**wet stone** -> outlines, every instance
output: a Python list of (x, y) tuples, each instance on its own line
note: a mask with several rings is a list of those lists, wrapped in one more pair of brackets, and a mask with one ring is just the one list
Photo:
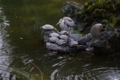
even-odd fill
[(76, 41), (79, 41), (82, 36), (81, 34), (70, 34), (70, 37)]
[(112, 42), (116, 37), (117, 36), (117, 32), (115, 30), (113, 33), (112, 31), (109, 35), (108, 40)]
[(55, 33), (51, 33), (50, 36), (53, 37), (59, 37), (60, 35), (59, 34), (54, 32)]
[(77, 49), (84, 50), (85, 50), (86, 46), (84, 45), (77, 45)]
[(95, 40), (93, 44), (93, 47), (97, 47), (101, 48), (105, 47), (105, 41), (106, 43), (105, 39), (104, 41), (99, 40)]
[(68, 35), (70, 33), (67, 31), (63, 30), (58, 33), (61, 35)]
[(50, 36), (49, 41), (54, 43), (58, 41), (59, 39), (56, 37), (51, 37)]
[(66, 44), (66, 42), (64, 40), (60, 39), (61, 40), (57, 40), (56, 43), (61, 46), (67, 45)]
[(93, 42), (94, 41), (89, 41), (91, 42), (86, 42), (86, 46), (88, 47), (92, 46)]

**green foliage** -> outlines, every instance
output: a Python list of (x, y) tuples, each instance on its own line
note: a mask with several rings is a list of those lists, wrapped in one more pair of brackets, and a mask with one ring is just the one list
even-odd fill
[[(110, 25), (112, 27), (114, 27), (118, 25), (119, 21), (118, 20), (120, 19), (117, 19), (117, 15), (118, 17), (120, 13), (119, 8), (120, 10), (120, 0), (90, 0), (84, 4), (84, 8), (78, 12), (77, 16), (80, 16), (78, 17), (79, 19), (77, 20), (85, 20), (81, 23), (85, 23), (90, 24), (87, 26), (91, 26), (93, 23), (94, 22), (98, 23), (102, 23)], [(85, 27), (84, 25), (83, 27)]]
[(89, 32), (90, 31), (85, 30), (87, 31), (81, 32), (79, 30), (75, 30), (76, 33), (79, 34), (83, 35), (83, 36)]

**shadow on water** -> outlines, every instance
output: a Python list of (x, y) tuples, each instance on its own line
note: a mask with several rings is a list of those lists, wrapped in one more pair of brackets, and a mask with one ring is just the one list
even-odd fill
[[(0, 0), (1, 1), (0, 14), (0, 74), (4, 74), (2, 75), (3, 77), (1, 78), (6, 78), (6, 76), (10, 78), (15, 77), (16, 75), (17, 80), (42, 80), (42, 74), (43, 76), (43, 80), (120, 80), (120, 65), (117, 63), (120, 63), (119, 57), (113, 57), (109, 56), (109, 57), (98, 56), (94, 55), (94, 56), (87, 55), (83, 55), (80, 53), (76, 53), (75, 55), (63, 54), (53, 54), (52, 52), (48, 52), (45, 48), (44, 43), (40, 35), (40, 26), (41, 26), (47, 23), (51, 24), (55, 26), (59, 29), (58, 26), (55, 25), (58, 21), (63, 16), (60, 11), (60, 9), (65, 2), (66, 1), (60, 0), (9, 0), (11, 1), (5, 0)], [(74, 0), (76, 1), (83, 4), (83, 3), (88, 0)]]

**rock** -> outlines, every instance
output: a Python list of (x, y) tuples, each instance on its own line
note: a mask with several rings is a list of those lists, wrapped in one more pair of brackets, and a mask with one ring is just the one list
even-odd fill
[(61, 35), (68, 35), (70, 33), (67, 31), (63, 30), (58, 33)]
[(105, 47), (106, 40), (102, 41), (97, 39), (98, 40), (95, 40), (92, 46), (94, 47), (103, 48)]
[(117, 32), (115, 31), (113, 31), (109, 33), (108, 40), (111, 44), (115, 39), (117, 35)]
[(116, 37), (112, 43), (112, 46), (116, 52), (120, 52), (120, 32), (118, 32)]
[(69, 44), (70, 47), (77, 47), (78, 43), (78, 42), (72, 39), (70, 39)]
[(50, 50), (58, 50), (59, 48), (59, 46), (57, 44), (48, 42), (46, 44), (46, 48)]
[(56, 41), (56, 45), (57, 44), (61, 46), (63, 46), (67, 45), (66, 41), (65, 41), (61, 39), (60, 39)]
[(64, 40), (66, 43), (68, 40), (68, 36), (66, 35), (60, 35), (60, 39)]
[(79, 41), (78, 40), (78, 44), (85, 45), (86, 43), (86, 38), (85, 37), (81, 37)]
[(116, 32), (120, 32), (120, 28), (115, 29), (118, 31)]
[(83, 8), (83, 6), (75, 2), (71, 1), (67, 2), (66, 2), (61, 9), (61, 10), (64, 14), (66, 16), (73, 17), (77, 12)]
[(93, 43), (92, 39), (90, 42), (86, 42), (86, 46), (89, 47), (91, 47)]
[(58, 33), (54, 32), (49, 35), (51, 37), (59, 37), (60, 35)]
[(45, 35), (43, 37), (44, 42), (48, 42), (49, 41), (49, 37)]
[(113, 42), (117, 35), (117, 31), (113, 30), (108, 30), (110, 31), (105, 31), (100, 33), (100, 35), (99, 39), (102, 40), (108, 40), (111, 44)]
[(49, 24), (46, 24), (41, 27), (43, 30), (53, 30), (55, 28), (53, 26)]
[(81, 34), (73, 33), (75, 34), (70, 34), (70, 37), (76, 41), (79, 41), (82, 36)]
[(85, 45), (87, 43), (85, 42), (90, 42), (92, 39), (92, 35), (89, 33), (85, 35), (86, 36), (81, 37), (79, 41), (77, 42), (80, 44)]
[(56, 37), (50, 37), (49, 40), (51, 42), (56, 43), (56, 41), (60, 40)]
[(58, 51), (69, 52), (69, 47), (65, 46), (60, 46), (56, 44), (47, 42), (46, 44), (46, 48), (49, 50)]
[(42, 27), (39, 27), (43, 30), (41, 32), (43, 33), (40, 35), (44, 36), (44, 37), (46, 40), (43, 41), (46, 41), (49, 35), (52, 33), (53, 33), (57, 32), (58, 34), (58, 30), (51, 25), (49, 24), (45, 24), (47, 25), (43, 25)]
[(91, 27), (90, 32), (92, 36), (92, 37), (97, 38), (100, 36), (100, 32), (102, 27), (102, 24), (100, 23), (96, 23), (98, 24), (95, 24)]
[(92, 40), (92, 35), (89, 33), (84, 36), (86, 38), (86, 42), (88, 42)]
[(77, 45), (77, 49), (80, 50), (85, 50), (86, 48), (86, 46), (84, 45)]
[(99, 38), (100, 40), (104, 40), (108, 39), (109, 33), (108, 35), (108, 31), (103, 31), (105, 32), (101, 32)]

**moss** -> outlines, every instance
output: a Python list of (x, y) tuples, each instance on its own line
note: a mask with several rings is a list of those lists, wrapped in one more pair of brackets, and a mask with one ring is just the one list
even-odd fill
[[(120, 0), (90, 0), (84, 4), (84, 8), (82, 10), (78, 11), (77, 15), (75, 16), (77, 16), (77, 20), (82, 20), (82, 23), (87, 22), (85, 23), (89, 23), (88, 27), (92, 25), (94, 21), (95, 22), (98, 23), (102, 23), (112, 26), (110, 27), (114, 27), (120, 24), (120, 22), (119, 24), (120, 19), (116, 18), (118, 17), (116, 16), (120, 14), (119, 8), (120, 10)], [(83, 27), (85, 29), (86, 29), (84, 25)]]

